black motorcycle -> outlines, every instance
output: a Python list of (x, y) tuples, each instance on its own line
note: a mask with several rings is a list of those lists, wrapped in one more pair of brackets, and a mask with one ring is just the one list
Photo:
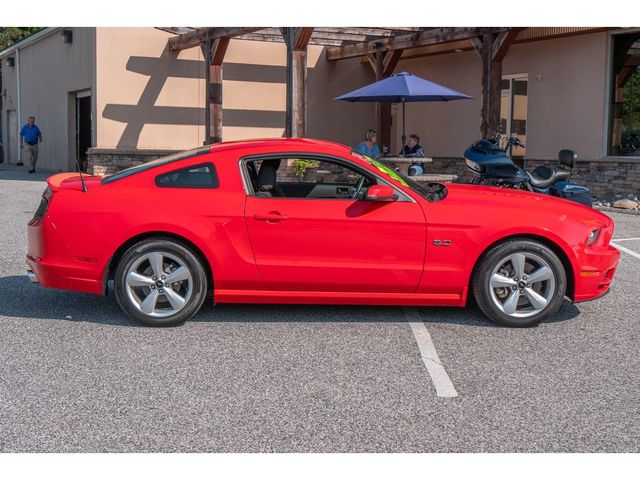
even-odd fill
[(471, 145), (464, 153), (466, 164), (471, 173), (476, 177), (472, 183), (486, 185), (526, 190), (550, 195), (570, 200), (591, 207), (592, 203), (591, 195), (589, 187), (576, 184), (570, 178), (571, 172), (578, 154), (571, 150), (564, 149), (559, 152), (560, 167), (550, 166), (538, 166), (532, 172), (528, 172), (514, 164), (512, 160), (507, 153), (508, 148), (526, 146), (515, 137), (508, 138), (504, 149), (499, 146), (498, 138), (490, 140), (486, 139), (480, 140)]

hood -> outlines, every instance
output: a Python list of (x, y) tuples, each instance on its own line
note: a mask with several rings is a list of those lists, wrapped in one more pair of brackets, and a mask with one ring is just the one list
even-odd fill
[(516, 210), (533, 221), (535, 216), (546, 213), (557, 215), (565, 215), (588, 225), (606, 226), (613, 222), (608, 216), (592, 208), (574, 202), (549, 195), (515, 189), (463, 184), (447, 184), (448, 196), (442, 201), (454, 203), (486, 206), (488, 212), (496, 212), (500, 210)]

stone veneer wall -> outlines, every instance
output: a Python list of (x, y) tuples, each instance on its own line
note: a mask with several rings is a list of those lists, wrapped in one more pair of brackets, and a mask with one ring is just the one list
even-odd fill
[[(572, 178), (575, 182), (583, 184), (591, 188), (593, 197), (605, 198), (620, 194), (625, 196), (629, 194), (640, 194), (640, 159), (627, 159), (620, 157), (614, 159), (577, 161), (572, 172)], [(559, 165), (558, 161), (544, 161), (526, 160), (526, 169), (532, 169), (539, 165)]]
[(109, 149), (93, 148), (88, 150), (88, 172), (93, 175), (104, 176), (110, 175), (126, 168), (148, 162), (152, 160), (176, 153), (178, 151), (172, 150), (152, 150), (130, 149)]
[[(615, 158), (606, 160), (578, 160), (572, 174), (572, 178), (578, 183), (584, 184), (591, 188), (593, 195), (599, 198), (611, 197), (617, 194), (640, 194), (640, 159)], [(94, 148), (88, 151), (89, 160), (88, 171), (95, 175), (105, 176), (126, 168), (144, 163), (177, 152), (173, 150), (102, 149)], [(458, 182), (469, 182), (473, 177), (469, 172), (462, 158), (453, 158), (435, 157), (432, 162), (426, 165), (426, 173), (454, 174), (458, 176)], [(557, 161), (527, 159), (524, 164), (529, 171), (539, 165), (558, 165)], [(292, 178), (296, 175), (290, 170), (289, 174)]]
[[(610, 197), (619, 194), (640, 194), (640, 159), (615, 158), (604, 160), (578, 160), (572, 171), (572, 179), (576, 182), (588, 186), (592, 191), (593, 196), (600, 198)], [(441, 173), (458, 175), (458, 182), (468, 182), (473, 178), (466, 166), (463, 158), (434, 158), (432, 163), (426, 165), (426, 173)], [(532, 170), (539, 165), (559, 165), (559, 161), (526, 159), (525, 164), (526, 170)]]

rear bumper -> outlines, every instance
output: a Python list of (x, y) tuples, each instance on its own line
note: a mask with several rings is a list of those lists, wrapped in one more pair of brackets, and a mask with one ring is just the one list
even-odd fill
[(48, 263), (42, 259), (27, 255), (27, 276), (32, 282), (41, 284), (44, 287), (62, 289), (103, 295), (103, 282), (90, 278), (90, 272), (72, 265), (61, 265)]
[(104, 294), (100, 267), (96, 259), (87, 259), (83, 257), (75, 257), (68, 251), (65, 240), (56, 232), (54, 225), (45, 217), (44, 221), (31, 221), (27, 227), (28, 251), (26, 258), (27, 268), (27, 276), (33, 283), (39, 283), (44, 287), (78, 291), (87, 293)]
[(34, 283), (39, 283), (39, 282), (36, 275), (35, 274), (32, 270), (27, 270), (27, 276), (30, 281)]
[(575, 276), (575, 288), (573, 301), (577, 303), (596, 299), (606, 294), (609, 289), (619, 261), (620, 255), (617, 249), (609, 245), (601, 250), (585, 250), (580, 257), (581, 265)]

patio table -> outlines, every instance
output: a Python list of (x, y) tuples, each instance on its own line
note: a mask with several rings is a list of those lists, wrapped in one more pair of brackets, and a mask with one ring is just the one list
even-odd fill
[(430, 163), (434, 160), (430, 157), (403, 157), (387, 156), (383, 156), (378, 159), (384, 163), (392, 163), (400, 169), (400, 173), (408, 176), (408, 172), (409, 168), (412, 164), (419, 163)]

